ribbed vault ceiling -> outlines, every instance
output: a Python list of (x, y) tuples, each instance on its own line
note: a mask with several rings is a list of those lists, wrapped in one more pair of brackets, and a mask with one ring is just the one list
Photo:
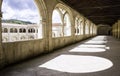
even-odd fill
[(120, 20), (120, 0), (61, 0), (64, 2), (68, 5), (76, 10), (82, 14), (97, 25), (100, 24), (106, 24), (111, 25), (115, 23), (119, 18)]

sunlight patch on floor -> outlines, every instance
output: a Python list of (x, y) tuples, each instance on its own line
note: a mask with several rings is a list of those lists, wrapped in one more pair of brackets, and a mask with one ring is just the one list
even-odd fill
[(87, 44), (85, 43), (94, 44), (104, 44), (108, 42), (106, 41), (88, 41), (83, 43)]
[(95, 48), (105, 48), (107, 46), (105, 45), (97, 45), (87, 44), (83, 44), (76, 47), (82, 47)]
[(96, 37), (91, 39), (91, 40), (95, 40), (96, 42), (96, 40), (101, 41), (106, 41), (107, 39), (107, 37), (105, 36), (98, 36)]
[(107, 50), (103, 48), (75, 48), (73, 49), (72, 49), (68, 52), (103, 52)]
[(84, 73), (95, 72), (105, 70), (113, 66), (113, 63), (109, 60), (104, 58), (92, 56), (85, 56), (79, 55), (81, 56), (75, 55), (61, 55), (57, 57), (39, 66), (40, 67), (44, 68), (58, 71), (62, 72), (77, 73)]

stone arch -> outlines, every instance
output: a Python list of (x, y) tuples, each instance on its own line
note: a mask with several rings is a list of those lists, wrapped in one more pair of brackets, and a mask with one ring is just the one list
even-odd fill
[(26, 30), (27, 29), (23, 28), (23, 33), (26, 33)]
[(10, 28), (10, 33), (13, 33), (14, 32), (14, 28)]
[(28, 33), (35, 33), (35, 28), (29, 28), (28, 31)]
[(14, 33), (17, 33), (18, 32), (17, 28), (14, 28)]
[(41, 17), (42, 21), (46, 21), (47, 11), (47, 10), (44, 0), (34, 0), (35, 4), (36, 3), (39, 13), (39, 14), (42, 18)]
[(10, 28), (10, 33), (17, 33), (18, 32), (17, 28)]
[(8, 33), (8, 28), (4, 28), (3, 31), (4, 33)]
[[(56, 8), (52, 11), (56, 10), (60, 15), (60, 16), (62, 20), (63, 16), (62, 13), (58, 7), (54, 7)], [(53, 12), (52, 15), (53, 17)]]
[(46, 36), (46, 32), (44, 31), (47, 31), (42, 29), (46, 29), (47, 21), (47, 16), (48, 16), (46, 4), (45, 4), (44, 0), (34, 0), (35, 4), (36, 3), (39, 13), (40, 18), (41, 17), (39, 21), (40, 21), (40, 26), (39, 24), (40, 28), (39, 27), (37, 32), (38, 34), (37, 38), (44, 38), (42, 37)]
[(60, 7), (58, 8), (62, 8), (68, 12), (70, 16), (70, 21), (73, 21), (73, 15), (71, 9), (65, 5), (61, 3), (58, 3), (55, 7), (55, 8)]
[(20, 28), (19, 31), (19, 33), (22, 33), (22, 28)]
[[(56, 4), (56, 5), (54, 9), (59, 8), (64, 9), (62, 10), (66, 10), (65, 11), (62, 17), (62, 22), (64, 26), (64, 18), (66, 15), (67, 13), (69, 15), (70, 25), (70, 37), (72, 34), (72, 27), (73, 23), (72, 25), (73, 17), (73, 15), (71, 9), (68, 7), (66, 7), (68, 6), (61, 3), (60, 3)], [(63, 26), (63, 32), (62, 30), (64, 37), (65, 35), (64, 34), (65, 30), (64, 32), (64, 28)], [(66, 27), (65, 26), (65, 28), (66, 28)], [(67, 36), (67, 35), (66, 34), (66, 36)]]
[(26, 33), (26, 29), (24, 28), (20, 28), (19, 31), (19, 33)]

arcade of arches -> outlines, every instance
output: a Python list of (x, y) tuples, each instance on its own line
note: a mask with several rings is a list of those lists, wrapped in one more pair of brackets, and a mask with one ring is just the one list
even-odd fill
[[(0, 10), (0, 24), (1, 22), (0, 29), (0, 68), (3, 68), (11, 64), (19, 62), (30, 58), (38, 56), (44, 54), (49, 53), (56, 50), (67, 46), (76, 43), (78, 43), (84, 40), (91, 38), (93, 38), (93, 39), (92, 43), (94, 43), (92, 49), (97, 50), (103, 50), (102, 52), (106, 50), (100, 49), (97, 48), (102, 46), (102, 48), (109, 49), (109, 47), (103, 46), (102, 45), (94, 47), (94, 45), (98, 43), (98, 44), (103, 43), (104, 45), (107, 41), (100, 42), (99, 40), (95, 39), (94, 38), (96, 36), (99, 34), (99, 35), (111, 35), (114, 37), (119, 39), (120, 37), (120, 20), (117, 21), (111, 28), (110, 26), (106, 27), (108, 29), (107, 34), (105, 31), (107, 30), (104, 30), (101, 28), (105, 26), (103, 25), (99, 26), (99, 27), (91, 21), (75, 10), (67, 5), (63, 2), (60, 0), (35, 0), (35, 2), (38, 8), (39, 14), (41, 17), (41, 19), (39, 21), (41, 22), (42, 34), (42, 38), (37, 38), (31, 37), (34, 39), (20, 41), (20, 40), (12, 42), (2, 42), (2, 21), (1, 23), (2, 17), (2, 10)], [(90, 43), (89, 42), (87, 43), (86, 44), (87, 45), (85, 50), (84, 47), (80, 47), (84, 44), (85, 45), (85, 43), (83, 43), (81, 45), (79, 48), (83, 48), (82, 50), (89, 51), (87, 50), (88, 49), (92, 46), (89, 47)], [(65, 54), (60, 56), (60, 57), (54, 59), (60, 59), (61, 57), (65, 57), (65, 60), (69, 60), (69, 55), (64, 55), (69, 53), (65, 53)], [(74, 71), (65, 69), (64, 72), (80, 73), (78, 72), (80, 71)], [(79, 56), (77, 56), (71, 55), (71, 59), (78, 58), (78, 60), (80, 59)], [(109, 68), (114, 65), (111, 63), (113, 62), (108, 61), (106, 57), (106, 59), (102, 59), (109, 62), (108, 63), (110, 63), (110, 66), (108, 66)], [(47, 62), (45, 65), (39, 66), (44, 68), (47, 66)], [(7, 28), (5, 28), (3, 33), (7, 33)], [(0, 0), (0, 9), (2, 5), (2, 0)], [(106, 38), (105, 36), (100, 38), (104, 38), (101, 40), (105, 40)], [(100, 60), (101, 63), (102, 58), (96, 57), (95, 58), (101, 59)], [(59, 66), (59, 61), (58, 63), (58, 61), (53, 59), (57, 64), (57, 61)], [(60, 70), (58, 69), (57, 71), (61, 71), (61, 68)], [(84, 71), (81, 73), (86, 72), (86, 70)], [(83, 54), (81, 57), (85, 54), (83, 52)], [(92, 59), (94, 60), (94, 55)], [(17, 30), (14, 32), (17, 33)], [(102, 67), (104, 64), (101, 64)], [(74, 65), (78, 65), (80, 64), (76, 64)], [(100, 67), (100, 69), (98, 71), (102, 69)], [(83, 64), (86, 63), (85, 61)], [(87, 71), (89, 72), (91, 72), (92, 71)], [(39, 28), (36, 29), (39, 30)], [(78, 62), (76, 61), (75, 61), (76, 63)], [(61, 62), (60, 64), (62, 64), (62, 62)], [(67, 63), (65, 62), (63, 62), (63, 63)], [(96, 64), (95, 68), (97, 66)], [(90, 65), (93, 66), (95, 65)], [(69, 66), (64, 66), (67, 67)], [(56, 69), (51, 69), (54, 70)], [(80, 75), (83, 76), (85, 75)], [(40, 35), (39, 33), (38, 35)], [(96, 53), (95, 55), (97, 55)], [(53, 63), (52, 61), (51, 63)], [(107, 67), (106, 69), (108, 69)], [(93, 70), (92, 72), (94, 72)], [(60, 76), (59, 74), (58, 76)], [(35, 33), (35, 30), (34, 31)], [(44, 63), (44, 60), (43, 61)], [(48, 64), (49, 66), (49, 63)]]

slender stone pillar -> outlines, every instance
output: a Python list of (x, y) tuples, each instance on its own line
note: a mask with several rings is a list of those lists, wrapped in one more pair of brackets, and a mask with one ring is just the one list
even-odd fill
[(85, 30), (86, 26), (85, 28), (86, 24), (85, 22), (86, 22), (84, 17), (83, 22), (83, 37), (85, 37), (85, 32), (86, 28)]
[(89, 34), (89, 38), (91, 35), (91, 22), (89, 20), (88, 28), (89, 26), (89, 32), (88, 30)]
[(1, 21), (2, 17), (1, 7), (2, 5), (2, 0), (0, 0), (0, 67), (1, 69), (4, 65), (4, 55), (2, 47), (2, 19)]
[(118, 37), (120, 40), (120, 20), (118, 20)]

